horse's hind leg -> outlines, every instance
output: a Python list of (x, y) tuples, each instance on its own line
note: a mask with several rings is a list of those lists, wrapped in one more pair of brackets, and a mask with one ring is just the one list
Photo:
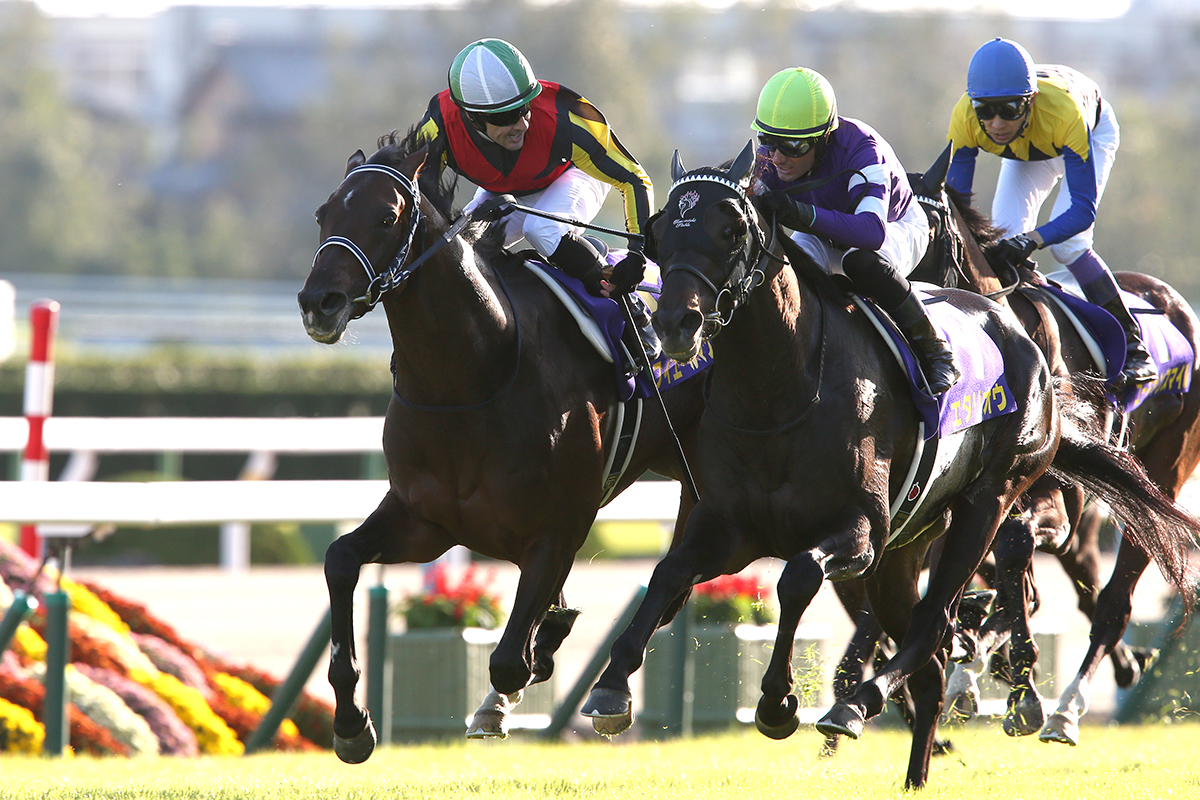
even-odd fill
[(362, 763), (372, 754), (376, 741), (375, 730), (366, 709), (357, 703), (355, 693), (361, 670), (357, 661), (353, 621), (354, 593), (362, 565), (368, 563), (394, 563), (432, 560), (447, 550), (452, 543), (434, 534), (416, 536), (422, 526), (415, 525), (406, 508), (389, 492), (379, 506), (358, 528), (334, 541), (326, 551), (324, 567), (330, 599), (331, 629), (331, 650), (328, 678), (335, 695), (334, 734), (334, 749), (339, 758), (346, 763)]
[(523, 562), (510, 618), (489, 662), (491, 690), (474, 714), (466, 734), (468, 738), (507, 738), (507, 717), (521, 700), (524, 688), (535, 681), (535, 636), (550, 614), (549, 626), (541, 642), (542, 667), (552, 669), (552, 654), (572, 627), (577, 611), (550, 607), (557, 597), (561, 602), (561, 591), (571, 567), (575, 550), (568, 547), (569, 537), (557, 539), (547, 535), (542, 537), (532, 556)]
[[(1099, 538), (1103, 515), (1095, 504), (1090, 504), (1081, 515), (1070, 547), (1057, 555), (1062, 567), (1070, 579), (1077, 593), (1079, 610), (1091, 621), (1095, 620), (1097, 598), (1101, 587)], [(1153, 656), (1153, 649), (1132, 648), (1123, 641), (1118, 641), (1109, 654), (1118, 688), (1130, 688), (1140, 677), (1143, 669)]]
[(1095, 617), (1091, 628), (1089, 649), (1075, 678), (1062, 694), (1056, 711), (1048, 719), (1039, 734), (1040, 741), (1077, 745), (1079, 737), (1079, 720), (1087, 712), (1090, 702), (1091, 681), (1101, 662), (1119, 642), (1128, 623), (1132, 610), (1132, 596), (1138, 580), (1149, 564), (1149, 557), (1143, 550), (1125, 539), (1119, 549), (1113, 575), (1098, 597)]

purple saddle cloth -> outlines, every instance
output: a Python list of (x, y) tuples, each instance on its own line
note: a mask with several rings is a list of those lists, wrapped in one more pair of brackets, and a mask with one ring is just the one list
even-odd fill
[(918, 298), (926, 302), (926, 308), (935, 326), (951, 346), (962, 378), (944, 394), (934, 398), (927, 392), (911, 348), (889, 317), (864, 298), (857, 298), (883, 325), (898, 350), (907, 375), (912, 398), (925, 425), (925, 437), (929, 439), (949, 436), (992, 418), (1012, 413), (1018, 409), (1016, 400), (1006, 382), (1004, 361), (998, 347), (981, 327), (966, 314), (951, 304), (918, 289), (914, 289)]
[[(1158, 310), (1142, 298), (1122, 290), (1122, 298), (1139, 324), (1143, 340), (1157, 367), (1158, 380), (1126, 390), (1120, 397), (1107, 390), (1106, 397), (1125, 412), (1133, 411), (1150, 397), (1160, 394), (1185, 393), (1189, 390), (1195, 358), (1193, 348), (1184, 335)], [(1105, 362), (1106, 371), (1105, 378), (1110, 380), (1123, 369), (1126, 355), (1126, 339), (1122, 326), (1110, 313), (1082, 298), (1081, 293), (1069, 275), (1056, 273), (1049, 278), (1054, 282), (1038, 287), (1054, 296), (1076, 316), (1097, 342)]]
[[(562, 285), (599, 326), (604, 335), (615, 367), (619, 399), (625, 401), (635, 397), (648, 398), (655, 394), (655, 386), (626, 359), (620, 341), (626, 325), (619, 305), (615, 299), (594, 296), (588, 293), (581, 281), (569, 276), (548, 264), (545, 272)], [(698, 358), (685, 364), (662, 355), (650, 365), (660, 391), (690, 378), (712, 365), (711, 345), (705, 341)], [(645, 280), (638, 287), (638, 291), (649, 293), (656, 299), (661, 292), (661, 279), (656, 265), (647, 261), (647, 273), (654, 276), (652, 280)], [(624, 251), (606, 253), (605, 258), (611, 267), (624, 256)]]

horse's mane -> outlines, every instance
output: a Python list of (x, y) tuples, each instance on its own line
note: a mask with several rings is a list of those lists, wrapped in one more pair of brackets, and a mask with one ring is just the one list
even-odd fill
[[(457, 188), (458, 175), (451, 170), (442, 170), (442, 159), (446, 145), (441, 138), (431, 141), (418, 139), (418, 127), (414, 126), (403, 134), (396, 129), (378, 139), (378, 150), (367, 162), (394, 166), (424, 147), (428, 147), (424, 168), (419, 176), (418, 183), (422, 193), (449, 222), (454, 220), (462, 213), (452, 207)], [(503, 246), (504, 226), (487, 223), (473, 223), (460, 233), (466, 240), (473, 240), (476, 252), (488, 258), (497, 257), (504, 253)]]
[(452, 207), (457, 185), (458, 176), (453, 171), (441, 169), (441, 163), (445, 145), (441, 140), (418, 140), (418, 129), (415, 125), (402, 135), (397, 129), (378, 138), (378, 151), (367, 159), (367, 163), (380, 164), (395, 167), (401, 162), (424, 147), (428, 147), (424, 168), (417, 181), (422, 192), (438, 211), (449, 220), (456, 216)]
[(951, 202), (962, 217), (970, 233), (980, 246), (985, 248), (1003, 237), (1005, 231), (1001, 228), (993, 225), (989, 217), (971, 206), (971, 194), (959, 191), (947, 185), (945, 191)]

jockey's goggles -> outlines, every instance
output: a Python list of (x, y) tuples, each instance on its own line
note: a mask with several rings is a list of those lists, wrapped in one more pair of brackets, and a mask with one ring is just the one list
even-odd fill
[(531, 104), (527, 103), (519, 107), (501, 112), (480, 115), (486, 123), (499, 127), (506, 127), (514, 125), (522, 118), (528, 118), (531, 114)]
[(1027, 113), (1029, 106), (1029, 97), (1016, 97), (1015, 98), (1001, 99), (972, 100), (974, 112), (980, 121), (989, 121), (997, 116), (1006, 121), (1016, 121), (1020, 119)]
[(768, 134), (759, 134), (757, 138), (758, 144), (767, 150), (768, 156), (777, 150), (787, 158), (799, 158), (809, 153), (815, 146), (817, 138), (797, 139), (786, 139)]

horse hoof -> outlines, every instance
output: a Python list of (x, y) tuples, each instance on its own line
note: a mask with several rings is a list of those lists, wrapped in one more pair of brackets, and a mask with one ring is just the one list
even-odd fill
[(781, 721), (775, 722), (764, 719), (762, 701), (757, 707), (755, 717), (755, 723), (758, 731), (769, 738), (780, 740), (786, 739), (794, 733), (799, 727), (798, 710), (798, 699), (793, 695), (788, 695), (783, 698), (782, 709), (776, 706), (769, 709), (773, 716), (781, 716)]
[(1048, 743), (1060, 743), (1074, 746), (1078, 745), (1079, 731), (1078, 724), (1059, 712), (1051, 715), (1039, 733), (1039, 740)]
[(610, 737), (625, 732), (633, 723), (632, 700), (630, 693), (609, 689), (595, 688), (590, 694), (580, 711), (581, 715), (592, 718), (594, 731), (603, 736)]
[(817, 730), (827, 736), (834, 734), (841, 734), (856, 740), (860, 737), (865, 725), (865, 718), (857, 709), (840, 703), (833, 706), (822, 719), (816, 723)]
[(508, 715), (523, 699), (523, 690), (510, 695), (504, 695), (492, 689), (473, 715), (471, 724), (466, 733), (468, 739), (508, 738)]
[(333, 749), (340, 760), (348, 764), (359, 764), (365, 762), (371, 756), (377, 741), (376, 733), (369, 715), (367, 715), (363, 731), (350, 738), (344, 738), (334, 735)]
[(472, 723), (466, 732), (466, 739), (488, 739), (492, 738), (505, 739), (510, 735), (506, 729), (507, 714), (497, 711), (487, 711), (485, 712), (478, 712), (473, 716)]
[(1023, 690), (1013, 694), (1018, 696), (1015, 702), (1010, 699), (1008, 711), (1002, 723), (1003, 730), (1011, 737), (1027, 736), (1039, 731), (1042, 727), (1045, 719), (1040, 697), (1035, 690)]

